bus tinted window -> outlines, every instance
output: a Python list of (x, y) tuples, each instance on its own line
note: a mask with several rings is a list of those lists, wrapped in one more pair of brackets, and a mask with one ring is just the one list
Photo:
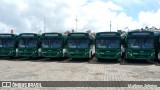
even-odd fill
[(4, 47), (9, 47), (7, 48), (14, 47), (14, 39), (10, 38), (6, 38), (8, 39), (5, 39), (3, 43), (4, 45)]
[(153, 38), (129, 38), (128, 41), (128, 47), (131, 48), (154, 48), (154, 42)]
[(62, 44), (62, 39), (60, 38), (44, 38), (42, 41), (42, 47), (45, 48), (61, 48)]
[(120, 40), (115, 38), (111, 38), (113, 39), (97, 39), (96, 42), (96, 47), (99, 48), (120, 48)]
[(79, 39), (70, 38), (68, 41), (68, 47), (71, 48), (88, 48), (89, 44), (89, 40), (85, 38), (77, 38)]
[(19, 47), (22, 48), (33, 48), (37, 47), (37, 39), (35, 38), (21, 38), (19, 42)]
[(9, 48), (14, 47), (14, 39), (10, 38), (3, 38), (5, 39), (0, 39), (0, 47)]
[(146, 32), (142, 33), (143, 32), (139, 33), (138, 32), (136, 33), (132, 33), (132, 35), (151, 35), (151, 33), (146, 33), (148, 32), (144, 33)]

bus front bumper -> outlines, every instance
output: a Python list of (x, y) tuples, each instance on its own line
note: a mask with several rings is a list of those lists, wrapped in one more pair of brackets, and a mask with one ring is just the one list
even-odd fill
[(120, 59), (121, 58), (121, 54), (120, 50), (117, 50), (113, 52), (112, 50), (107, 50), (104, 52), (98, 51), (100, 50), (96, 50), (95, 55), (96, 58), (99, 59)]
[(48, 52), (42, 51), (41, 54), (42, 57), (46, 57), (57, 58), (63, 57), (63, 52), (62, 51), (56, 52)]
[(154, 52), (149, 54), (140, 54), (127, 52), (126, 55), (126, 59), (139, 60), (154, 60), (155, 58), (155, 53)]
[(38, 53), (39, 53), (38, 50), (18, 50), (18, 56), (21, 57), (38, 57), (39, 56)]
[(9, 57), (16, 56), (16, 49), (1, 49), (0, 52), (0, 56), (4, 57), (3, 56), (5, 57)]
[(63, 49), (61, 48), (55, 49), (47, 48), (43, 48), (42, 47), (40, 56), (45, 57), (55, 58), (59, 58), (63, 57)]
[(67, 57), (72, 58), (90, 58), (89, 51), (90, 50), (67, 50), (67, 51), (66, 55), (67, 53)]

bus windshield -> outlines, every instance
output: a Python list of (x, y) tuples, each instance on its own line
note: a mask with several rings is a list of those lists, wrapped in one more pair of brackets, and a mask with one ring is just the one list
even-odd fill
[(104, 39), (97, 39), (96, 42), (96, 47), (99, 48), (120, 48), (120, 39), (116, 38), (108, 38)]
[(128, 48), (154, 48), (154, 42), (153, 38), (149, 37), (151, 38), (140, 38), (142, 37), (137, 38), (133, 37), (135, 38), (129, 38), (128, 41)]
[(68, 47), (71, 48), (88, 48), (89, 46), (89, 40), (85, 38), (75, 38), (77, 39), (73, 38), (70, 38), (68, 41)]
[(1, 38), (0, 41), (0, 47), (3, 48), (1, 47), (6, 48), (10, 48), (14, 47), (14, 39), (12, 38)]
[(62, 39), (60, 38), (43, 38), (42, 43), (42, 48), (61, 48), (62, 46)]
[(35, 38), (21, 38), (19, 42), (19, 47), (22, 48), (36, 48), (37, 46), (37, 39)]

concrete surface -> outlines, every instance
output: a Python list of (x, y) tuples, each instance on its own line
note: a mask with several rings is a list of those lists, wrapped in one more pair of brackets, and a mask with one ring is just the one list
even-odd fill
[[(56, 60), (48, 59), (50, 60), (44, 59), (32, 59), (34, 60), (28, 59), (1, 59), (0, 62), (0, 81), (160, 81), (160, 66), (156, 66), (155, 64), (149, 63), (132, 63), (125, 65), (121, 65), (120, 63), (116, 62), (105, 62), (89, 63), (88, 61), (74, 60), (68, 59), (60, 60)], [(66, 87), (61, 87), (59, 88), (31, 88), (29, 89), (36, 90), (64, 90), (98, 90), (96, 89), (103, 90), (140, 90), (145, 89), (149, 90), (151, 89), (156, 90), (160, 90), (160, 88), (137, 88), (117, 87), (113, 88), (105, 87), (106, 88), (100, 87), (95, 87), (97, 88), (91, 87), (75, 87), (77, 88), (70, 87), (64, 88)], [(4, 90), (4, 89), (8, 90), (12, 89), (21, 90), (25, 88), (18, 89), (20, 88), (0, 88), (0, 89)], [(24, 89), (28, 89), (30, 88), (26, 88)]]

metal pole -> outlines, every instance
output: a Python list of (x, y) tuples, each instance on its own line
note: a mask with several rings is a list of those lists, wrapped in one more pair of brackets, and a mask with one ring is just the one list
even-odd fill
[(45, 16), (44, 19), (44, 34), (46, 32), (45, 23)]
[(75, 18), (76, 24), (76, 33), (77, 31), (77, 20), (78, 22), (77, 18), (77, 14), (76, 16), (76, 20)]
[(112, 28), (111, 23), (111, 19), (110, 22), (110, 33), (111, 31), (111, 26)]

